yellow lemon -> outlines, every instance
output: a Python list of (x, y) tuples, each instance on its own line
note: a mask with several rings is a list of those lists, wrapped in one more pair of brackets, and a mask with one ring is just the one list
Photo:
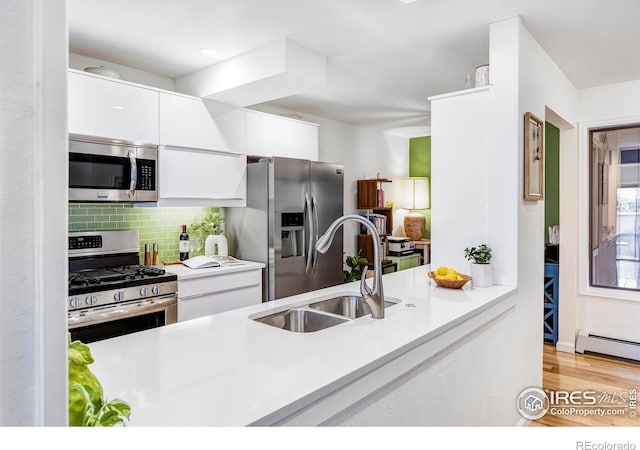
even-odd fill
[(463, 280), (463, 277), (462, 276), (458, 274), (456, 278), (456, 280)]
[(448, 268), (445, 266), (441, 266), (437, 268), (436, 273), (440, 275), (446, 275)]
[(458, 276), (454, 273), (448, 272), (444, 277), (445, 280), (456, 280), (456, 276)]

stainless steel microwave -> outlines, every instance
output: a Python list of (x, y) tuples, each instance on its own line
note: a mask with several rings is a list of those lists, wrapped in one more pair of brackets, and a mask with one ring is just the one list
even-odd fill
[(76, 202), (154, 202), (158, 200), (157, 189), (157, 165), (158, 147), (151, 145), (143, 145), (113, 141), (101, 141), (71, 136), (69, 140), (69, 201)]

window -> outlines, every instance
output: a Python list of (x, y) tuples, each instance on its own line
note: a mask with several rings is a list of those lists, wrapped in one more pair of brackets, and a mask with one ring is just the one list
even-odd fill
[(590, 130), (590, 251), (590, 282), (592, 286), (633, 290), (640, 290), (640, 125)]

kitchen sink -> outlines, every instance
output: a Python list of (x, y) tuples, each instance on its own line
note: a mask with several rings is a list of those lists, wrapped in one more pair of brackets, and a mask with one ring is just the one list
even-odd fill
[(317, 331), (343, 323), (348, 321), (349, 319), (333, 315), (325, 314), (303, 308), (296, 308), (262, 317), (256, 318), (254, 320), (279, 328), (290, 331), (303, 333)]
[[(371, 310), (362, 296), (354, 294), (344, 294), (332, 298), (314, 301), (308, 304), (295, 307), (260, 317), (249, 317), (256, 321), (285, 330), (301, 333), (314, 332), (347, 322), (371, 314)], [(399, 299), (387, 297), (385, 301), (385, 309), (399, 303)]]
[[(310, 304), (309, 307), (313, 309), (346, 317), (350, 319), (354, 319), (371, 314), (371, 310), (369, 306), (363, 298), (363, 297), (356, 295), (344, 295), (320, 301)], [(397, 301), (393, 301), (385, 300), (385, 309), (399, 302)]]

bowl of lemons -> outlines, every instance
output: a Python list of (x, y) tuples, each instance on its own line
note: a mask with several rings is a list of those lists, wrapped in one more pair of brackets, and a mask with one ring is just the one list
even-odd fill
[(453, 289), (461, 289), (466, 283), (472, 279), (469, 275), (458, 273), (455, 269), (444, 266), (439, 266), (436, 271), (430, 272), (428, 274), (429, 278), (433, 279), (438, 286)]

